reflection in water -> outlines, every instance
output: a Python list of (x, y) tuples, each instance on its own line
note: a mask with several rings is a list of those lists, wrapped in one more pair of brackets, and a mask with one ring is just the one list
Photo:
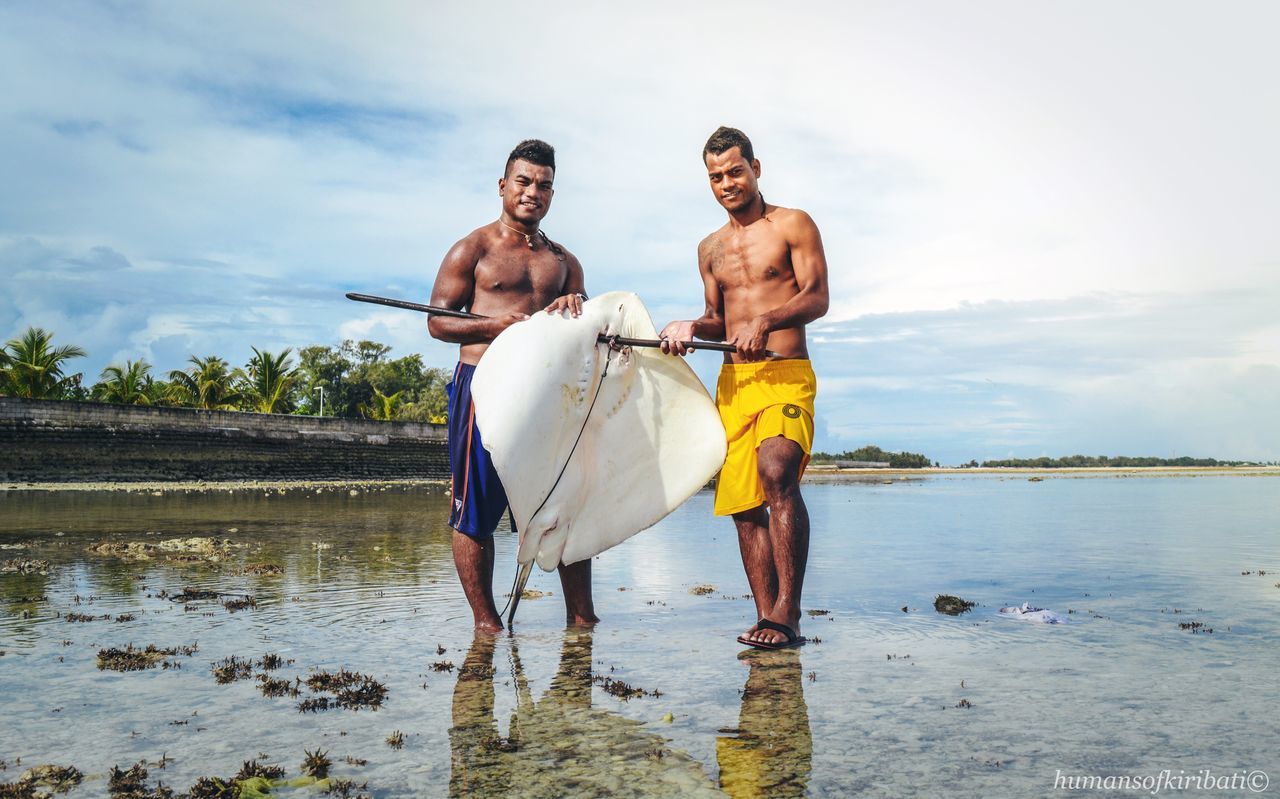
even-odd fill
[[(48, 561), (47, 574), (0, 574), (1, 631), (29, 636), (39, 616), (52, 617), (59, 595), (95, 597), (118, 606), (142, 603), (161, 587), (173, 593), (186, 585), (258, 595), (263, 604), (305, 594), (307, 603), (293, 606), (294, 614), (326, 626), (455, 595), (456, 588), (447, 520), (447, 496), (438, 485), (363, 492), (309, 489), (181, 493), (69, 492), (54, 494), (14, 492), (0, 497), (0, 562), (18, 558)], [(167, 541), (217, 541), (218, 557), (193, 557), (194, 552), (164, 548)], [(123, 545), (119, 550), (97, 550), (104, 543)], [(376, 587), (377, 597), (364, 595)], [(49, 593), (52, 604), (41, 601)]]
[(535, 703), (512, 638), (510, 654), (517, 700), (508, 738), (501, 735), (494, 713), (495, 637), (477, 635), (459, 672), (453, 698), (453, 726), (449, 733), (452, 753), (451, 796), (637, 796), (718, 796), (700, 764), (685, 753), (671, 750), (663, 737), (646, 731), (643, 724), (592, 705), (592, 631), (582, 628), (568, 628), (564, 636), (558, 670), (544, 696)]
[(797, 797), (805, 794), (811, 772), (812, 744), (808, 713), (803, 693), (800, 653), (795, 649), (775, 651), (747, 650), (739, 656), (751, 669), (743, 690), (738, 729), (717, 738), (716, 749), (720, 770), (720, 787), (732, 797)]
[(509, 794), (511, 774), (508, 769), (499, 767), (510, 742), (502, 740), (493, 711), (495, 698), (493, 662), (497, 636), (477, 634), (459, 671), (452, 704), (453, 725), (449, 732), (451, 760), (450, 796), (500, 796)]

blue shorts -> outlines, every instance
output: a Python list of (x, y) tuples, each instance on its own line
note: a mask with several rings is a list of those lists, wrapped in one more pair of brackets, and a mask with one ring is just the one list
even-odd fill
[(448, 447), (452, 480), (450, 526), (461, 533), (477, 539), (486, 539), (492, 536), (508, 506), (507, 496), (488, 453), (484, 448), (476, 422), (470, 387), (471, 379), (475, 369), (473, 365), (457, 363), (452, 381), (446, 388), (448, 395)]

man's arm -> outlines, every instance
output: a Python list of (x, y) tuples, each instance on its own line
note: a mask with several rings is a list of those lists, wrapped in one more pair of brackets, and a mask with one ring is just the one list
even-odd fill
[(699, 246), (699, 271), (704, 284), (704, 313), (699, 319), (672, 322), (665, 326), (660, 335), (662, 352), (684, 356), (689, 349), (684, 342), (691, 341), (696, 337), (708, 340), (718, 340), (724, 337), (725, 329), (723, 310), (723, 298), (720, 287), (711, 270), (711, 244), (713, 237), (708, 237)]
[[(479, 246), (471, 235), (454, 245), (445, 256), (438, 273), (431, 297), (431, 305), (460, 311), (471, 304), (475, 288), (475, 268), (481, 253)], [(431, 336), (439, 340), (457, 344), (484, 343), (491, 341), (508, 326), (529, 317), (525, 314), (513, 313), (497, 317), (481, 319), (466, 319), (431, 315), (428, 320), (428, 329)]]
[(728, 342), (737, 346), (740, 354), (750, 362), (764, 358), (769, 333), (778, 330), (801, 327), (825, 315), (829, 307), (828, 270), (819, 230), (809, 215), (803, 211), (797, 210), (787, 216), (782, 230), (789, 248), (793, 272), (799, 291), (781, 306), (759, 315), (737, 330)]
[(544, 310), (548, 313), (561, 314), (567, 309), (574, 318), (582, 314), (582, 304), (586, 298), (584, 278), (584, 272), (578, 259), (573, 254), (566, 251), (567, 276), (562, 290), (562, 294)]

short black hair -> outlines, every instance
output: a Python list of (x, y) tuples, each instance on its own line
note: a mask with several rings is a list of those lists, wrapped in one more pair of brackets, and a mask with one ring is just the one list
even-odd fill
[(504, 175), (509, 173), (511, 164), (517, 160), (523, 160), (535, 165), (549, 167), (555, 172), (555, 150), (551, 145), (539, 139), (527, 139), (520, 142), (511, 152), (507, 160), (504, 170)]
[(702, 155), (704, 162), (708, 153), (719, 155), (734, 147), (738, 147), (744, 159), (749, 162), (754, 160), (753, 148), (750, 139), (741, 130), (721, 125), (709, 138), (703, 148)]

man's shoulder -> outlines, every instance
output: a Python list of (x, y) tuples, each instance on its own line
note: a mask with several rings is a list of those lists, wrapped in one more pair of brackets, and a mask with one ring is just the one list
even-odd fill
[(489, 223), (470, 232), (453, 244), (449, 251), (448, 258), (461, 258), (476, 261), (480, 259), (489, 248), (495, 234), (495, 223)]
[(708, 251), (721, 244), (723, 236), (729, 228), (728, 223), (715, 230), (702, 239), (698, 246), (699, 253), (703, 253)]
[(799, 241), (810, 239), (814, 236), (819, 234), (816, 224), (810, 215), (802, 209), (777, 206), (770, 210), (769, 217), (774, 223), (780, 233), (788, 242), (793, 244)]
[(769, 213), (769, 217), (777, 223), (801, 225), (814, 225), (812, 217), (803, 209), (780, 206), (773, 206)]

